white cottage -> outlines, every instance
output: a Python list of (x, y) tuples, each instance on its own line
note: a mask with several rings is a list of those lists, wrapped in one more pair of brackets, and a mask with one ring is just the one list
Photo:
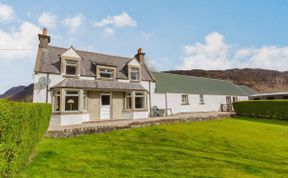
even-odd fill
[(96, 121), (114, 119), (133, 119), (146, 118), (152, 115), (151, 108), (154, 106), (164, 110), (166, 114), (173, 114), (182, 112), (215, 111), (223, 110), (223, 104), (229, 104), (226, 106), (231, 106), (231, 102), (241, 99), (248, 99), (248, 94), (232, 83), (227, 81), (207, 79), (203, 78), (183, 76), (173, 74), (157, 73), (151, 73), (145, 64), (144, 54), (140, 48), (135, 56), (130, 58), (96, 53), (79, 50), (72, 48), (62, 48), (49, 45), (50, 39), (47, 29), (43, 29), (43, 33), (38, 35), (40, 42), (35, 64), (34, 75), (34, 85), (33, 102), (51, 103), (53, 110), (50, 126), (59, 126), (77, 124), (89, 121)]

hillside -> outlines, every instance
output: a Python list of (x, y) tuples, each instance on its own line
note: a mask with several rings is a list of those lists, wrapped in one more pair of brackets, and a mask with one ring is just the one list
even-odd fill
[(31, 84), (27, 86), (22, 86), (14, 87), (8, 90), (2, 95), (0, 95), (0, 98), (5, 98), (10, 100), (17, 101), (32, 102), (33, 92), (34, 85), (32, 84)]
[(9, 98), (14, 95), (24, 90), (25, 86), (20, 85), (22, 86), (13, 87), (6, 91), (4, 94), (0, 95), (0, 98)]
[(164, 72), (177, 74), (195, 76), (200, 77), (204, 77), (216, 79), (220, 79), (232, 81), (234, 83), (238, 85), (245, 85), (254, 89), (259, 92), (271, 92), (288, 91), (288, 71), (282, 72), (273, 70), (259, 69), (254, 69), (247, 68), (243, 69), (239, 69), (217, 70), (201, 70), (197, 69), (191, 70), (178, 70), (164, 71)]

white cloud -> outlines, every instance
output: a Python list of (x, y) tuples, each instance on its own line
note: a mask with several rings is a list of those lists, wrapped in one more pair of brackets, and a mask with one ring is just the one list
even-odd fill
[(0, 2), (0, 21), (9, 21), (13, 19), (14, 17), (14, 12), (11, 6), (4, 4)]
[(224, 40), (224, 36), (219, 33), (215, 32), (207, 35), (203, 44), (198, 42), (193, 45), (187, 45), (183, 47), (184, 55), (182, 63), (177, 69), (215, 69), (240, 68), (248, 67), (251, 68), (261, 68), (279, 70), (287, 70), (288, 62), (288, 47), (266, 46), (259, 48), (232, 48), (232, 45), (228, 45)]
[(104, 29), (104, 31), (107, 35), (112, 36), (115, 34), (115, 30), (112, 28), (107, 27), (107, 28)]
[(57, 17), (53, 14), (49, 12), (44, 12), (39, 16), (38, 20), (39, 24), (45, 27), (52, 28), (56, 26)]
[(79, 14), (73, 17), (64, 19), (64, 25), (68, 26), (70, 28), (70, 32), (74, 32), (82, 25), (85, 18), (83, 14)]
[(208, 69), (216, 69), (227, 68), (231, 67), (228, 58), (229, 45), (225, 44), (223, 35), (220, 34), (216, 32), (208, 34), (205, 38), (205, 44), (197, 43), (194, 45), (188, 45), (184, 46), (184, 53), (183, 64), (178, 68), (185, 69), (197, 68)]
[[(41, 31), (40, 28), (33, 24), (29, 22), (22, 22), (22, 23), (18, 28), (18, 29), (11, 31), (5, 31), (2, 29), (0, 29), (0, 48), (3, 49), (37, 49), (39, 43), (38, 41), (37, 34)], [(30, 59), (34, 59), (36, 54), (37, 50), (2, 50), (0, 54), (0, 61), (2, 60), (19, 59), (25, 59), (29, 58)]]
[(146, 40), (150, 39), (153, 35), (153, 33), (140, 31), (139, 33), (142, 38)]
[(105, 18), (98, 22), (95, 22), (94, 26), (97, 28), (99, 28), (109, 26), (117, 28), (128, 27), (133, 27), (137, 26), (137, 25), (136, 21), (125, 12), (123, 12), (119, 15), (116, 15), (111, 17), (109, 16), (106, 18)]

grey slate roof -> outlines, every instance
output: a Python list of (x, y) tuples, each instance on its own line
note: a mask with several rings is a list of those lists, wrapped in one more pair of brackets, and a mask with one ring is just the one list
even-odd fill
[(118, 82), (113, 80), (109, 81), (105, 80), (83, 80), (67, 78), (62, 81), (54, 86), (50, 87), (53, 88), (75, 88), (88, 89), (92, 89), (99, 90), (97, 89), (106, 90), (110, 90), (110, 89), (115, 91), (116, 89), (117, 91), (138, 90), (145, 91), (146, 89), (139, 83), (132, 83)]
[[(96, 74), (96, 65), (102, 65), (115, 66), (117, 69), (116, 78), (121, 79), (128, 79), (127, 72), (126, 73), (125, 68), (126, 64), (133, 58), (122, 57), (97, 53), (78, 50), (74, 49), (77, 54), (82, 58), (81, 63), (81, 75), (86, 76), (95, 76)], [(34, 71), (36, 72), (51, 73), (60, 74), (61, 70), (60, 68), (61, 64), (60, 59), (60, 55), (67, 51), (68, 49), (67, 48), (63, 48), (51, 46), (47, 46), (49, 47), (46, 49), (42, 49), (40, 56), (40, 62), (39, 71)], [(141, 70), (142, 72), (142, 80), (150, 81), (154, 81), (153, 80), (149, 74), (149, 73), (144, 65)]]
[(154, 72), (152, 73), (156, 81), (156, 92), (161, 93), (182, 93), (212, 95), (218, 95), (241, 96), (247, 96), (247, 94), (245, 93), (230, 81), (212, 79), (200, 77), (188, 76), (183, 75), (173, 74), (158, 72)]

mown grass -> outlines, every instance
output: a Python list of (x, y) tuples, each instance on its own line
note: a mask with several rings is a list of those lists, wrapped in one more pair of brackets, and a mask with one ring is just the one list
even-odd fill
[(235, 119), (228, 119), (216, 121), (185, 123), (156, 126), (126, 130), (121, 130), (103, 134), (87, 135), (66, 139), (44, 139), (38, 147), (36, 151), (36, 156), (32, 162), (20, 175), (20, 177), (51, 177), (55, 178), (62, 177), (172, 177), (265, 177), (288, 177), (288, 122), (286, 121), (240, 118)]

